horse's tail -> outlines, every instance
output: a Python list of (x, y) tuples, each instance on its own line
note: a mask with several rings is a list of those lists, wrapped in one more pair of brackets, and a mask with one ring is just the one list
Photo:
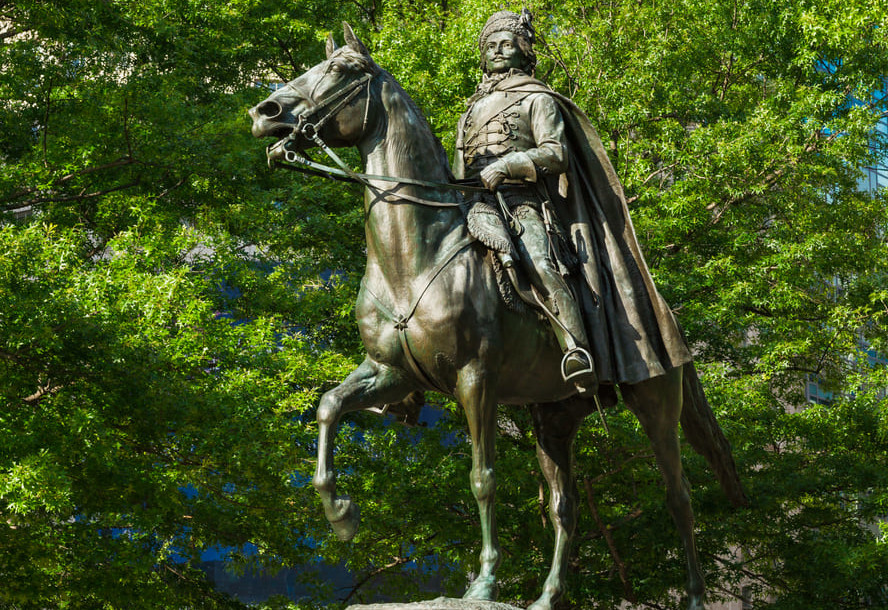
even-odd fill
[(695, 367), (693, 363), (689, 363), (684, 366), (683, 377), (683, 402), (680, 420), (685, 437), (696, 452), (705, 458), (714, 472), (721, 486), (732, 505), (736, 507), (748, 505), (748, 500), (739, 477), (730, 444), (724, 435), (706, 398)]

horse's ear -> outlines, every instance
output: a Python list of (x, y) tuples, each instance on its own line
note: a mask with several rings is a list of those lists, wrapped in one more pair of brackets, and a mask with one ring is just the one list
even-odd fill
[(337, 50), (338, 47), (331, 33), (327, 39), (325, 48), (326, 52), (326, 56), (328, 60), (335, 50)]
[(343, 25), (345, 41), (349, 47), (363, 55), (369, 56), (369, 52), (365, 45), (360, 41), (354, 33), (351, 27), (347, 22), (343, 22)]

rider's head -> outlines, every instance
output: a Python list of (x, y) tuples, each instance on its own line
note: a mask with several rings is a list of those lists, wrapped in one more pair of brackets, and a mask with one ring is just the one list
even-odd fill
[(533, 50), (535, 35), (530, 12), (524, 9), (520, 15), (510, 11), (500, 11), (491, 16), (482, 29), (478, 42), (481, 55), (481, 68), (487, 74), (507, 71), (513, 67), (532, 75), (536, 64), (536, 56)]

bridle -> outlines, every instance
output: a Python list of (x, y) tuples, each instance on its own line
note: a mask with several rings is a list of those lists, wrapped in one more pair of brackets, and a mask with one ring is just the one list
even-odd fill
[[(367, 73), (319, 102), (315, 100), (314, 95), (318, 87), (329, 73), (334, 64), (331, 64), (307, 95), (289, 83), (285, 86), (293, 89), (303, 97), (312, 103), (312, 108), (310, 112), (300, 114), (289, 135), (282, 140), (268, 147), (267, 152), (274, 147), (283, 147), (287, 162), (296, 162), (298, 159), (291, 159), (289, 152), (286, 148), (286, 144), (295, 140), (300, 136), (313, 141), (320, 138), (319, 133), (329, 120), (334, 117), (357, 96), (361, 93), (361, 88), (366, 84), (366, 99), (362, 129), (366, 129), (369, 112), (370, 100), (370, 83), (377, 74)], [(319, 119), (314, 118), (324, 110), (327, 110)]]
[[(287, 163), (292, 165), (268, 161), (271, 167), (283, 167), (303, 172), (302, 166), (308, 169), (307, 173), (335, 179), (343, 179), (361, 184), (373, 191), (379, 191), (368, 181), (376, 180), (396, 183), (400, 185), (412, 185), (469, 192), (489, 192), (485, 187), (457, 182), (434, 182), (415, 179), (373, 175), (356, 172), (339, 157), (320, 136), (321, 129), (344, 108), (360, 94), (366, 84), (366, 99), (362, 127), (362, 131), (366, 130), (369, 114), (371, 95), (370, 89), (372, 81), (382, 72), (367, 73), (319, 102), (315, 102), (313, 94), (329, 72), (329, 68), (305, 97), (314, 105), (309, 113), (300, 113), (290, 135), (266, 148), (267, 155), (274, 148), (280, 148)], [(300, 137), (310, 140), (338, 165), (338, 169), (317, 163), (298, 153), (287, 148), (287, 144), (294, 141)], [(399, 193), (396, 198), (433, 207), (458, 207), (462, 202), (440, 202)], [(314, 119), (320, 112), (325, 112), (318, 119)]]
[[(376, 201), (385, 200), (394, 203), (405, 201), (436, 207), (459, 207), (462, 201), (442, 202), (429, 200), (405, 194), (382, 194), (369, 180), (389, 181), (402, 185), (416, 185), (440, 189), (444, 188), (465, 191), (488, 191), (479, 186), (432, 182), (414, 179), (370, 175), (355, 172), (324, 142), (319, 133), (323, 126), (358, 95), (365, 84), (367, 98), (364, 112), (363, 127), (366, 131), (370, 102), (370, 83), (380, 72), (365, 74), (360, 78), (315, 105), (309, 115), (300, 114), (292, 131), (287, 137), (269, 147), (267, 153), (274, 147), (281, 147), (285, 160), (289, 163), (299, 164), (304, 167), (286, 165), (276, 162), (272, 167), (279, 166), (300, 171), (309, 167), (308, 173), (336, 179), (344, 179), (362, 184), (377, 195)], [(414, 356), (407, 340), (407, 330), (421, 300), (435, 280), (448, 265), (476, 242), (476, 238), (466, 231), (459, 240), (448, 249), (434, 267), (426, 271), (419, 279), (417, 285), (422, 287), (415, 295), (405, 312), (399, 313), (393, 310), (364, 283), (364, 288), (374, 300), (379, 308), (394, 324), (408, 366), (419, 381), (430, 387), (446, 393), (446, 389), (429, 377)], [(301, 136), (313, 142), (339, 166), (340, 170), (317, 163), (286, 148), (286, 144)], [(322, 111), (326, 112), (314, 122), (310, 120)], [(316, 90), (323, 77), (313, 86), (311, 94)], [(314, 103), (313, 97), (310, 93), (306, 98)]]

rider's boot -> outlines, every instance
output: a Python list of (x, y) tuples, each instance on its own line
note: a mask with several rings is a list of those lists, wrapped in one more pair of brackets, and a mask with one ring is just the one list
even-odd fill
[(588, 342), (583, 321), (577, 304), (562, 278), (550, 270), (543, 267), (538, 269), (544, 293), (529, 285), (526, 279), (518, 274), (515, 262), (510, 253), (499, 251), (497, 254), (519, 296), (525, 301), (540, 308), (550, 320), (557, 339), (564, 353), (560, 368), (563, 379), (574, 384), (580, 393), (598, 394), (598, 382), (593, 358), (587, 348)]
[(552, 326), (564, 353), (561, 363), (561, 372), (565, 381), (573, 383), (581, 393), (597, 394), (598, 388), (598, 380), (595, 370), (595, 365), (593, 357), (587, 348), (588, 342), (584, 326), (577, 303), (566, 290), (556, 290), (549, 300), (552, 305), (548, 308), (551, 315)]

